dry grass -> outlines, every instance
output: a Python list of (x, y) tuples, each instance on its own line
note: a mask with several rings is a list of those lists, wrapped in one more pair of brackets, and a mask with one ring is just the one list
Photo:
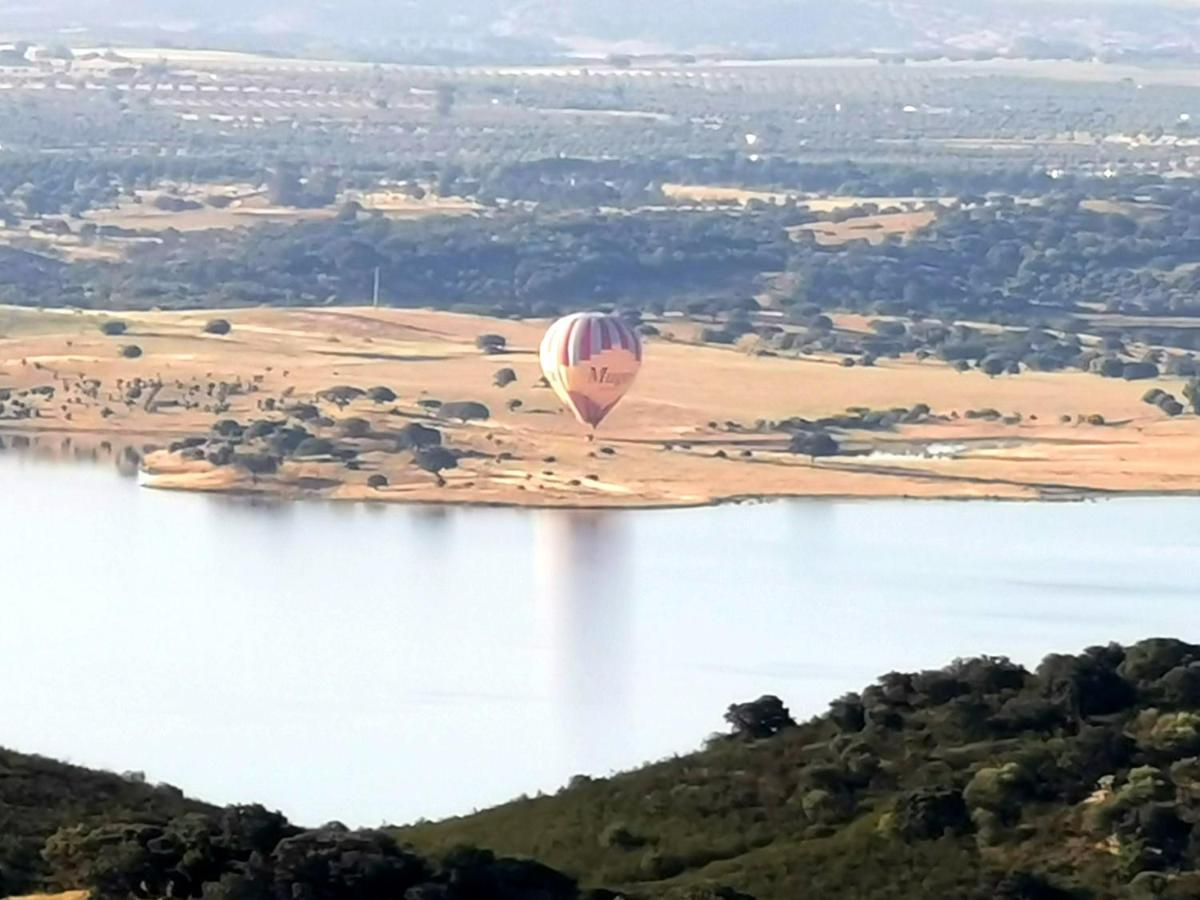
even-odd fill
[[(380, 429), (392, 429), (423, 414), (415, 402), (422, 397), (481, 400), (493, 411), (492, 421), (471, 426), (440, 422), (453, 446), (486, 452), (488, 458), (466, 459), (442, 490), (401, 455), (363, 444), (364, 469), (354, 473), (332, 463), (288, 464), (279, 478), (256, 486), (235, 471), (154, 456), (150, 481), (157, 486), (205, 490), (261, 490), (300, 495), (308, 477), (330, 481), (323, 497), (580, 506), (687, 505), (746, 495), (811, 495), (1028, 498), (1093, 491), (1200, 491), (1200, 418), (1167, 419), (1139, 400), (1148, 385), (1073, 373), (1031, 373), (992, 380), (977, 372), (959, 374), (938, 362), (884, 361), (876, 368), (841, 368), (834, 359), (758, 357), (732, 350), (655, 341), (649, 344), (644, 371), (630, 396), (609, 419), (593, 447), (548, 390), (533, 387), (539, 375), (535, 351), (546, 323), (501, 321), (437, 312), (357, 309), (299, 310), (256, 309), (220, 313), (235, 325), (227, 338), (202, 334), (209, 313), (122, 313), (131, 328), (123, 338), (108, 338), (97, 332), (98, 315), (0, 310), (0, 386), (29, 386), (94, 376), (110, 391), (118, 378), (160, 378), (170, 386), (178, 382), (261, 378), (262, 393), (235, 397), (227, 416), (243, 421), (267, 415), (256, 408), (257, 399), (291, 389), (299, 399), (336, 384), (387, 385), (400, 394), (399, 411), (360, 400), (333, 417), (365, 416)], [(825, 459), (814, 464), (786, 453), (782, 435), (731, 433), (708, 424), (830, 415), (852, 406), (909, 407), (922, 401), (943, 414), (987, 407), (1024, 416), (1018, 426), (962, 419), (849, 439), (887, 455)], [(216, 416), (199, 410), (127, 408), (102, 394), (98, 404), (73, 408), (70, 422), (53, 403), (41, 418), (0, 426), (42, 436), (45, 448), (57, 446), (66, 432), (81, 440), (164, 444), (174, 437), (206, 432)], [(484, 357), (472, 343), (484, 331), (505, 334), (511, 353)], [(958, 446), (951, 459), (905, 455), (929, 443)], [(514, 367), (519, 382), (505, 390), (492, 386), (492, 376), (500, 366)], [(1095, 413), (1124, 424), (1101, 427), (1074, 424), (1076, 416)], [(373, 492), (364, 482), (375, 471), (387, 475), (392, 486)], [(137, 343), (146, 353), (135, 361), (120, 357), (119, 345)], [(1160, 386), (1178, 393), (1182, 384), (1164, 379)], [(520, 412), (505, 409), (510, 398), (523, 401)], [(596, 453), (598, 446), (615, 448), (615, 456)]]
[[(85, 243), (78, 235), (79, 223), (72, 223), (75, 234), (61, 235), (37, 229), (34, 222), (14, 228), (0, 228), (0, 243), (23, 246), (35, 241), (39, 250), (67, 260), (119, 261), (133, 246), (158, 240), (156, 233), (172, 229), (183, 232), (236, 229), (267, 223), (290, 223), (328, 219), (334, 216), (341, 204), (356, 199), (366, 210), (394, 218), (475, 214), (481, 209), (475, 202), (461, 197), (440, 197), (430, 194), (419, 200), (397, 190), (381, 190), (363, 193), (349, 191), (328, 207), (303, 209), (271, 205), (262, 187), (249, 184), (214, 184), (170, 185), (160, 189), (139, 191), (132, 197), (123, 197), (115, 207), (88, 211), (81, 218), (98, 226), (112, 226), (144, 233), (135, 237), (97, 236)], [(201, 208), (176, 211), (158, 209), (154, 202), (164, 195), (202, 203)], [(230, 204), (220, 209), (208, 204), (208, 199), (216, 196), (228, 198)]]
[(661, 186), (664, 196), (673, 201), (689, 203), (710, 204), (728, 204), (735, 203), (744, 205), (756, 200), (774, 204), (782, 204), (793, 198), (798, 198), (800, 194), (793, 192), (785, 192), (767, 191), (707, 185), (689, 185), (666, 183)]
[(894, 235), (907, 239), (932, 223), (937, 215), (932, 210), (911, 212), (893, 213), (854, 217), (843, 222), (820, 222), (803, 225), (789, 230), (793, 238), (806, 231), (814, 233), (817, 244), (825, 246), (837, 246), (856, 240), (866, 240), (872, 244), (881, 244)]
[[(172, 228), (181, 231), (193, 231), (236, 228), (263, 222), (289, 222), (329, 218), (335, 213), (335, 208), (301, 209), (272, 206), (263, 192), (249, 185), (195, 185), (177, 190), (137, 191), (137, 199), (125, 198), (115, 208), (90, 211), (83, 218), (98, 225), (149, 231), (157, 231)], [(170, 211), (155, 208), (154, 201), (163, 194), (203, 203), (201, 209)], [(213, 194), (234, 198), (229, 206), (220, 209), (204, 204), (205, 198)]]
[(1081, 207), (1097, 213), (1109, 215), (1118, 215), (1135, 218), (1159, 217), (1168, 211), (1167, 207), (1155, 203), (1134, 201), (1105, 199), (1093, 199), (1082, 200)]
[(478, 203), (467, 198), (454, 196), (444, 197), (428, 194), (423, 198), (417, 199), (400, 190), (379, 190), (358, 194), (346, 195), (345, 200), (357, 200), (364, 208), (391, 216), (454, 215), (472, 214), (484, 209)]
[(896, 196), (862, 197), (848, 196), (836, 196), (816, 197), (810, 196), (804, 198), (804, 204), (814, 212), (827, 213), (873, 203), (883, 211), (892, 207), (911, 212), (925, 209), (929, 207), (947, 207), (956, 202), (956, 198), (936, 197)]
[(740, 188), (710, 185), (691, 185), (667, 183), (662, 185), (663, 195), (674, 202), (702, 204), (746, 204), (757, 201), (780, 205), (794, 200), (816, 213), (828, 213), (874, 203), (881, 209), (893, 207), (911, 212), (933, 206), (948, 206), (955, 202), (954, 198), (903, 196), (864, 197), (843, 195), (822, 196), (796, 191), (753, 190)]

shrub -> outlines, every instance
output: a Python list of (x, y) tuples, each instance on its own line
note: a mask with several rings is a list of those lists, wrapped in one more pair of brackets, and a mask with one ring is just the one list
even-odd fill
[(442, 435), (437, 429), (417, 423), (410, 423), (401, 428), (395, 435), (397, 450), (411, 450), (426, 447), (439, 446), (442, 442)]
[(441, 404), (439, 411), (440, 415), (447, 418), (457, 419), (464, 422), (472, 420), (486, 420), (490, 418), (490, 411), (486, 405), (473, 401), (458, 401)]
[(503, 353), (507, 347), (507, 343), (506, 338), (498, 334), (490, 333), (478, 335), (475, 341), (475, 346), (486, 354), (496, 354)]
[(260, 454), (237, 454), (233, 456), (232, 462), (252, 475), (255, 482), (260, 475), (274, 474), (278, 470), (279, 460), (274, 455), (258, 453)]
[(389, 482), (387, 476), (380, 474), (372, 474), (367, 480), (367, 485), (373, 489), (378, 490), (388, 486)]
[(1127, 648), (1117, 670), (1122, 677), (1140, 686), (1155, 681), (1174, 669), (1200, 659), (1200, 647), (1180, 640), (1167, 638), (1153, 638), (1141, 641)]
[(208, 321), (204, 327), (204, 333), (221, 336), (229, 334), (232, 330), (232, 326), (228, 320), (221, 318)]
[(993, 725), (1007, 731), (1015, 733), (1047, 729), (1063, 723), (1063, 711), (1059, 705), (1045, 698), (1018, 695), (1008, 699), (992, 718)]
[(1177, 666), (1166, 673), (1152, 685), (1151, 692), (1156, 701), (1170, 708), (1200, 708), (1200, 663), (1192, 663), (1186, 666)]
[(720, 328), (702, 328), (699, 334), (700, 341), (704, 343), (723, 345), (731, 345), (735, 343), (739, 335), (733, 332)]
[(496, 372), (493, 378), (493, 384), (497, 387), (504, 388), (516, 382), (518, 377), (512, 368), (505, 367)]
[(1160, 754), (1175, 758), (1200, 753), (1200, 714), (1188, 711), (1162, 713), (1155, 708), (1140, 712), (1131, 728), (1139, 748), (1147, 752)]
[(124, 358), (133, 359), (140, 358), (143, 354), (142, 349), (136, 345), (126, 345), (121, 348), (121, 354)]
[(426, 880), (429, 873), (423, 861), (399, 847), (394, 838), (381, 832), (347, 832), (322, 830), (304, 833), (281, 841), (272, 854), (275, 889), (281, 897), (309, 897), (324, 900), (352, 900), (371, 897), (403, 897), (408, 889)]
[(414, 455), (414, 460), (418, 467), (436, 476), (439, 485), (444, 485), (444, 480), (441, 475), (442, 471), (453, 469), (457, 467), (457, 457), (451, 452), (442, 446), (430, 446), (417, 449)]
[(281, 456), (286, 456), (294, 451), (306, 439), (312, 437), (305, 428), (298, 426), (279, 428), (266, 440), (272, 451)]
[(1005, 373), (1009, 363), (1003, 358), (994, 356), (985, 358), (979, 363), (979, 368), (990, 377), (994, 377)]
[(1175, 376), (1192, 377), (1196, 376), (1200, 370), (1196, 358), (1189, 356), (1172, 356), (1167, 362), (1165, 368), (1166, 374)]
[(267, 437), (279, 429), (282, 425), (282, 423), (266, 420), (256, 420), (246, 427), (243, 433), (243, 437), (248, 440), (252, 440)]
[(1194, 412), (1200, 414), (1200, 379), (1193, 379), (1186, 384), (1183, 390), (1184, 397), (1192, 407)]
[(371, 431), (371, 423), (365, 419), (358, 417), (351, 417), (341, 420), (338, 424), (339, 429), (346, 437), (355, 438), (361, 438), (367, 436)]
[(1136, 692), (1116, 671), (1123, 655), (1118, 648), (1095, 648), (1077, 656), (1057, 654), (1047, 656), (1035, 672), (1043, 695), (1059, 704), (1072, 716), (1079, 717), (1111, 714), (1126, 708), (1136, 701)]
[(829, 433), (821, 431), (810, 433), (800, 433), (795, 435), (790, 442), (789, 449), (793, 454), (809, 456), (812, 461), (820, 457), (836, 456), (840, 450), (839, 444)]
[(123, 334), (127, 331), (127, 323), (120, 320), (110, 320), (100, 324), (99, 329), (104, 335), (111, 336), (119, 336)]
[(985, 767), (978, 770), (963, 791), (963, 799), (968, 806), (974, 809), (984, 809), (1006, 819), (1017, 814), (1028, 792), (1028, 776), (1018, 763), (1008, 762), (996, 767)]
[(391, 389), (385, 386), (377, 386), (367, 389), (367, 397), (373, 402), (379, 404), (395, 402), (398, 399), (396, 393)]
[(898, 797), (892, 811), (891, 826), (895, 833), (906, 840), (934, 840), (947, 835), (960, 834), (969, 828), (970, 820), (962, 792), (950, 787), (933, 787), (907, 792)]
[(300, 421), (310, 421), (320, 417), (320, 410), (315, 405), (304, 403), (288, 407), (283, 410), (287, 415)]
[(318, 399), (336, 404), (339, 408), (343, 408), (355, 400), (365, 395), (365, 391), (360, 388), (349, 385), (339, 385), (317, 392)]
[(1122, 377), (1128, 381), (1153, 379), (1158, 377), (1160, 373), (1157, 365), (1149, 362), (1136, 362), (1123, 365)]
[(830, 703), (830, 718), (842, 732), (855, 733), (862, 731), (866, 722), (864, 709), (861, 697), (857, 694), (850, 693)]
[(729, 706), (724, 717), (731, 726), (734, 735), (757, 739), (770, 738), (785, 728), (796, 726), (787, 708), (776, 695), (764, 695), (757, 700)]
[(847, 797), (822, 788), (805, 791), (800, 798), (800, 806), (809, 822), (816, 824), (833, 824), (846, 821), (852, 813), (852, 805)]
[(294, 455), (303, 457), (326, 456), (332, 454), (335, 448), (334, 444), (328, 439), (316, 437), (309, 437), (302, 440), (296, 447), (294, 451)]
[(152, 205), (157, 209), (170, 212), (179, 212), (193, 210), (202, 208), (202, 204), (197, 201), (170, 195), (163, 194), (158, 196), (152, 201)]

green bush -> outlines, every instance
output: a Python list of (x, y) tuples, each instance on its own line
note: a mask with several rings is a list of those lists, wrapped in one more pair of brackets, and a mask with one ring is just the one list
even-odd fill
[(1139, 748), (1149, 753), (1174, 758), (1200, 753), (1200, 714), (1191, 711), (1161, 712), (1155, 708), (1140, 712), (1131, 727)]
[(975, 772), (963, 792), (963, 798), (966, 804), (973, 809), (984, 809), (1005, 818), (1017, 814), (1029, 793), (1029, 780), (1027, 774), (1017, 762), (1009, 762), (995, 767), (984, 767)]

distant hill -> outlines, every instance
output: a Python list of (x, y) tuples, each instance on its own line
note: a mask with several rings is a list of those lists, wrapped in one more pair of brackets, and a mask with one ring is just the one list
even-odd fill
[(959, 661), (942, 670), (884, 676), (862, 692), (837, 699), (827, 714), (799, 727), (788, 726), (779, 704), (768, 699), (733, 708), (729, 717), (743, 734), (711, 740), (705, 750), (607, 779), (579, 778), (555, 796), (524, 799), (468, 817), (405, 829), (399, 835), (427, 853), (463, 842), (517, 855), (532, 855), (584, 881), (624, 886), (635, 896), (687, 899), (751, 896), (760, 900), (1071, 900), (1200, 896), (1200, 659), (1200, 647), (1158, 639), (1125, 649), (1113, 645), (1046, 659), (1033, 674), (1000, 658)]
[(1023, 44), (1054, 52), (1134, 50), (1143, 54), (1200, 50), (1200, 5), (1194, 0), (846, 0), (708, 0), (700, 4), (683, 0), (466, 0), (393, 2), (389, 0), (283, 3), (278, 0), (216, 0), (203, 4), (174, 0), (45, 0), (38, 4), (0, 4), (0, 31), (49, 33), (69, 27), (76, 37), (141, 39), (296, 49), (341, 46), (390, 55), (439, 51), (464, 57), (504, 54), (533, 56), (578, 49), (601, 53), (605, 48), (778, 55), (878, 51), (1021, 51)]

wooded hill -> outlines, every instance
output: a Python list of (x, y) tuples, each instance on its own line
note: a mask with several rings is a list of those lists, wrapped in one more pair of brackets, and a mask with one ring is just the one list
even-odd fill
[(777, 697), (730, 706), (725, 717), (733, 733), (711, 738), (703, 750), (606, 779), (578, 776), (556, 795), (524, 799), (468, 817), (386, 831), (351, 831), (335, 823), (308, 832), (257, 806), (214, 810), (169, 788), (5, 752), (0, 757), (0, 891), (89, 887), (98, 898), (202, 897), (206, 900), (569, 900), (626, 897), (638, 900), (929, 900), (1015, 900), (1197, 897), (1200, 884), (1200, 646), (1158, 638), (1126, 648), (1114, 645), (1048, 657), (1032, 672), (1001, 657), (959, 660), (940, 670), (887, 674), (861, 692), (838, 698), (822, 716), (798, 725)]
[(928, 900), (932, 898), (1091, 898), (1200, 896), (1200, 757), (1200, 646), (1156, 639), (1125, 648), (1113, 645), (1047, 658), (1033, 673), (1002, 658), (962, 659), (941, 670), (884, 676), (860, 693), (836, 699), (826, 715), (794, 726), (780, 703), (770, 698), (729, 710), (737, 735), (712, 739), (704, 750), (604, 780), (577, 779), (555, 796), (525, 799), (472, 816), (403, 830), (399, 836), (428, 852), (463, 842), (541, 859), (585, 881), (625, 886), (636, 895), (690, 898), (748, 895), (763, 900)]

